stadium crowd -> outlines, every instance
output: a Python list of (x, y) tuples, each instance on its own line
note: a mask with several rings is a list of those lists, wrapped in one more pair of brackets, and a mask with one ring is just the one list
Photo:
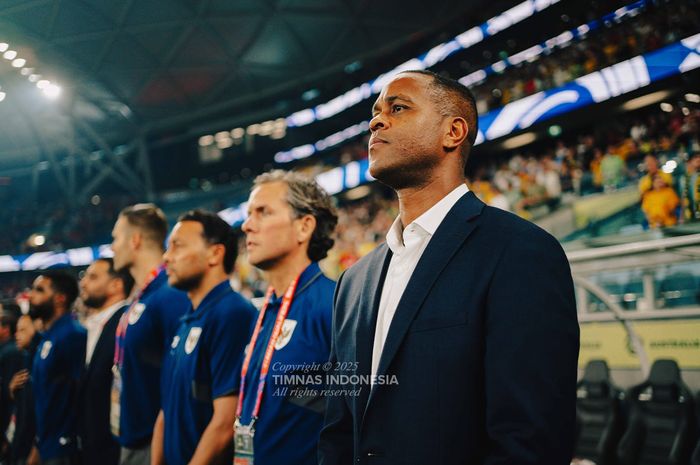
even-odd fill
[[(477, 101), (477, 108), (481, 114), (537, 92), (560, 86), (577, 78), (641, 54), (653, 51), (698, 32), (698, 26), (700, 19), (697, 0), (679, 0), (681, 1), (663, 2), (648, 5), (637, 17), (608, 22), (604, 24), (601, 30), (592, 32), (576, 40), (539, 57), (535, 61), (518, 64), (506, 72), (493, 74), (471, 87)], [(491, 57), (499, 54), (490, 52), (485, 55)]]

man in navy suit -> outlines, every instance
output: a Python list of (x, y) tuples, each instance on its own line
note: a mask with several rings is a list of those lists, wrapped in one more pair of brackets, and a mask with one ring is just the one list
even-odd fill
[(573, 454), (576, 384), (579, 333), (572, 280), (567, 259), (558, 242), (543, 230), (507, 212), (484, 205), (465, 185), (464, 167), (477, 135), (477, 115), (472, 94), (463, 85), (424, 70), (399, 73), (385, 86), (374, 105), (369, 146), (370, 174), (397, 192), (401, 211), (387, 235), (387, 241), (341, 275), (336, 288), (331, 363), (350, 377), (340, 378), (350, 383), (329, 390), (325, 423), (318, 448), (321, 465), (380, 464), (423, 465), (568, 464)]
[(81, 441), (82, 464), (118, 465), (119, 461), (120, 448), (118, 443), (112, 435), (109, 427), (111, 390), (113, 375), (112, 369), (114, 361), (115, 333), (120, 317), (127, 307), (126, 301), (132, 290), (135, 281), (126, 270), (116, 271), (112, 258), (99, 258), (87, 268), (80, 282), (81, 299), (90, 312), (84, 323), (87, 329), (86, 368), (81, 383), (79, 418), (79, 434)]

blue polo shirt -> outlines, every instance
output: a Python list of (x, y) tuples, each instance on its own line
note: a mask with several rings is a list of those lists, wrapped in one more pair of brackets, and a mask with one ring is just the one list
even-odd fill
[(121, 370), (122, 382), (120, 428), (119, 442), (123, 447), (136, 448), (149, 444), (156, 418), (161, 408), (160, 387), (161, 367), (165, 353), (179, 324), (179, 319), (188, 310), (190, 303), (186, 294), (169, 286), (167, 282), (167, 276), (164, 269), (146, 288), (130, 313), (123, 345), (124, 357)]
[(32, 369), (32, 380), (35, 404), (37, 447), (42, 461), (66, 457), (75, 452), (77, 448), (76, 439), (76, 420), (78, 383), (84, 366), (87, 331), (67, 313), (56, 320), (43, 335), (36, 351)]
[(227, 279), (211, 290), (195, 311), (190, 304), (189, 310), (181, 319), (177, 333), (172, 340), (169, 352), (165, 359), (161, 385), (164, 417), (164, 454), (167, 465), (186, 465), (192, 457), (201, 438), (213, 415), (213, 400), (225, 396), (237, 394), (240, 386), (240, 374), (245, 348), (248, 343), (257, 312), (251, 303), (232, 290)]
[[(303, 404), (290, 392), (296, 387), (275, 376), (304, 374), (303, 366), (310, 368), (322, 365), (328, 361), (330, 352), (333, 296), (335, 283), (322, 274), (317, 263), (311, 263), (300, 277), (295, 294), (272, 358), (254, 436), (254, 460), (256, 465), (313, 465), (317, 464), (316, 451), (323, 420), (323, 413)], [(243, 408), (241, 414), (241, 423), (250, 424), (255, 402), (262, 361), (283, 298), (272, 295), (251, 359), (246, 379)]]

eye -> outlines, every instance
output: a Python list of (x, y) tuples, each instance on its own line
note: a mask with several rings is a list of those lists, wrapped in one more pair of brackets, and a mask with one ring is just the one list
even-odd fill
[(394, 113), (398, 112), (404, 109), (406, 109), (406, 106), (399, 104), (393, 104), (391, 108)]

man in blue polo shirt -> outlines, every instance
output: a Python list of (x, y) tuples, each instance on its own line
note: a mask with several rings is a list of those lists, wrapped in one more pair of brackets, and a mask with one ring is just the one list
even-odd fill
[(153, 455), (152, 464), (183, 465), (190, 464), (231, 463), (233, 431), (240, 379), (240, 371), (245, 348), (256, 313), (254, 307), (231, 288), (229, 280), (237, 254), (237, 241), (233, 230), (225, 221), (213, 213), (195, 210), (180, 217), (171, 234), (164, 257), (170, 285), (187, 292), (191, 303), (190, 310), (182, 319), (165, 360), (162, 378), (162, 408), (155, 427), (152, 447)]
[[(323, 419), (323, 405), (320, 386), (303, 382), (304, 376), (322, 376), (322, 367), (329, 357), (334, 282), (324, 276), (317, 263), (324, 258), (334, 242), (331, 236), (338, 220), (329, 196), (314, 181), (299, 174), (277, 170), (261, 175), (256, 180), (248, 203), (248, 217), (243, 225), (249, 262), (263, 271), (270, 286), (252, 336), (242, 371), (243, 380), (235, 430), (236, 463), (262, 465), (316, 465), (316, 450)], [(301, 384), (294, 381), (295, 375), (303, 375)]]
[(163, 357), (178, 326), (180, 318), (190, 306), (186, 294), (167, 285), (167, 278), (162, 263), (164, 244), (167, 233), (167, 221), (162, 211), (153, 204), (139, 204), (123, 209), (112, 231), (115, 270), (128, 269), (135, 282), (136, 295), (120, 320), (115, 336), (115, 359), (110, 416), (111, 430), (121, 444), (120, 465), (151, 465), (150, 447), (154, 425), (161, 405), (160, 392), (160, 379)]
[(28, 460), (28, 464), (38, 464), (40, 458), (42, 465), (73, 465), (77, 463), (77, 443), (76, 432), (77, 392), (85, 357), (86, 330), (75, 321), (71, 314), (71, 307), (78, 294), (78, 285), (75, 278), (63, 271), (47, 270), (37, 277), (29, 294), (30, 315), (41, 320), (45, 329), (35, 355), (32, 371), (32, 378), (35, 402), (36, 426), (36, 445)]

